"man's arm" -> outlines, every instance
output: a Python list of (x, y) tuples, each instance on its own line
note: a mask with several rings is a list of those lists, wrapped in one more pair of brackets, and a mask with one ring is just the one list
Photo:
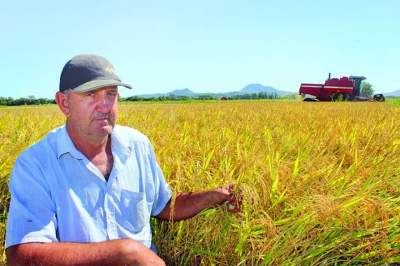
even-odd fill
[(121, 239), (88, 244), (80, 243), (29, 243), (12, 246), (6, 249), (8, 265), (13, 266), (21, 265), (42, 266), (52, 265), (56, 266), (69, 265), (78, 265), (82, 266), (87, 265), (165, 265), (162, 259), (158, 257), (155, 253), (140, 243), (130, 239)]
[(228, 210), (232, 212), (236, 212), (240, 210), (241, 206), (241, 200), (240, 195), (236, 195), (233, 191), (233, 185), (228, 185), (230, 186), (215, 189), (213, 190), (201, 192), (195, 192), (177, 193), (176, 197), (174, 202), (170, 201), (163, 210), (157, 217), (164, 220), (172, 220), (176, 221), (185, 219), (190, 218), (194, 216), (203, 210), (210, 208), (217, 207), (227, 202), (229, 207)]

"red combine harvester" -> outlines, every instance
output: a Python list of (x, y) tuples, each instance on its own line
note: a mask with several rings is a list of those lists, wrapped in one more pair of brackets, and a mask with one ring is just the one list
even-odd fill
[(385, 101), (384, 95), (380, 94), (375, 94), (372, 99), (367, 97), (360, 97), (361, 84), (362, 80), (365, 80), (366, 78), (362, 76), (355, 76), (336, 78), (331, 78), (331, 73), (329, 73), (328, 79), (322, 84), (302, 83), (299, 90), (299, 94), (304, 95), (304, 101), (334, 101), (338, 100), (359, 101), (368, 101), (372, 100), (377, 101)]

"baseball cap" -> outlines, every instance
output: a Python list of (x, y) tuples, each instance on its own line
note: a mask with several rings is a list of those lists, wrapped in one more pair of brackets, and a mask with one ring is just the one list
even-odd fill
[(101, 56), (90, 54), (84, 54), (80, 55), (77, 55), (67, 62), (63, 68), (60, 78), (59, 91), (62, 92), (69, 89), (75, 92), (85, 92), (94, 90), (108, 86), (123, 86), (130, 89), (133, 89), (129, 84), (123, 83), (115, 72), (114, 68), (108, 60)]

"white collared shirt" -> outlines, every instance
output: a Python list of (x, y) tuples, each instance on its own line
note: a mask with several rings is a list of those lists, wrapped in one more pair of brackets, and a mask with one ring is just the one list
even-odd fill
[(82, 243), (93, 242), (124, 238), (130, 238), (139, 241), (147, 247), (151, 247), (151, 238), (150, 217), (158, 215), (170, 200), (172, 193), (165, 180), (157, 161), (151, 144), (146, 136), (133, 129), (116, 125), (111, 135), (111, 146), (114, 162), (113, 167), (107, 182), (101, 173), (73, 144), (64, 126), (53, 130), (44, 139), (30, 147), (19, 156), (15, 163), (11, 176), (9, 185), (11, 196), (6, 235), (6, 248), (13, 245), (31, 242), (78, 242)]

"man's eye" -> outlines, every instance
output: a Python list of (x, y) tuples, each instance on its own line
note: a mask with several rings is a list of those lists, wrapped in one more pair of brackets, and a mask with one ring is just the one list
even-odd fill
[(83, 95), (90, 97), (94, 96), (94, 93), (92, 92), (88, 92)]
[(114, 91), (110, 91), (106, 93), (110, 96), (116, 96), (117, 94), (118, 93)]

